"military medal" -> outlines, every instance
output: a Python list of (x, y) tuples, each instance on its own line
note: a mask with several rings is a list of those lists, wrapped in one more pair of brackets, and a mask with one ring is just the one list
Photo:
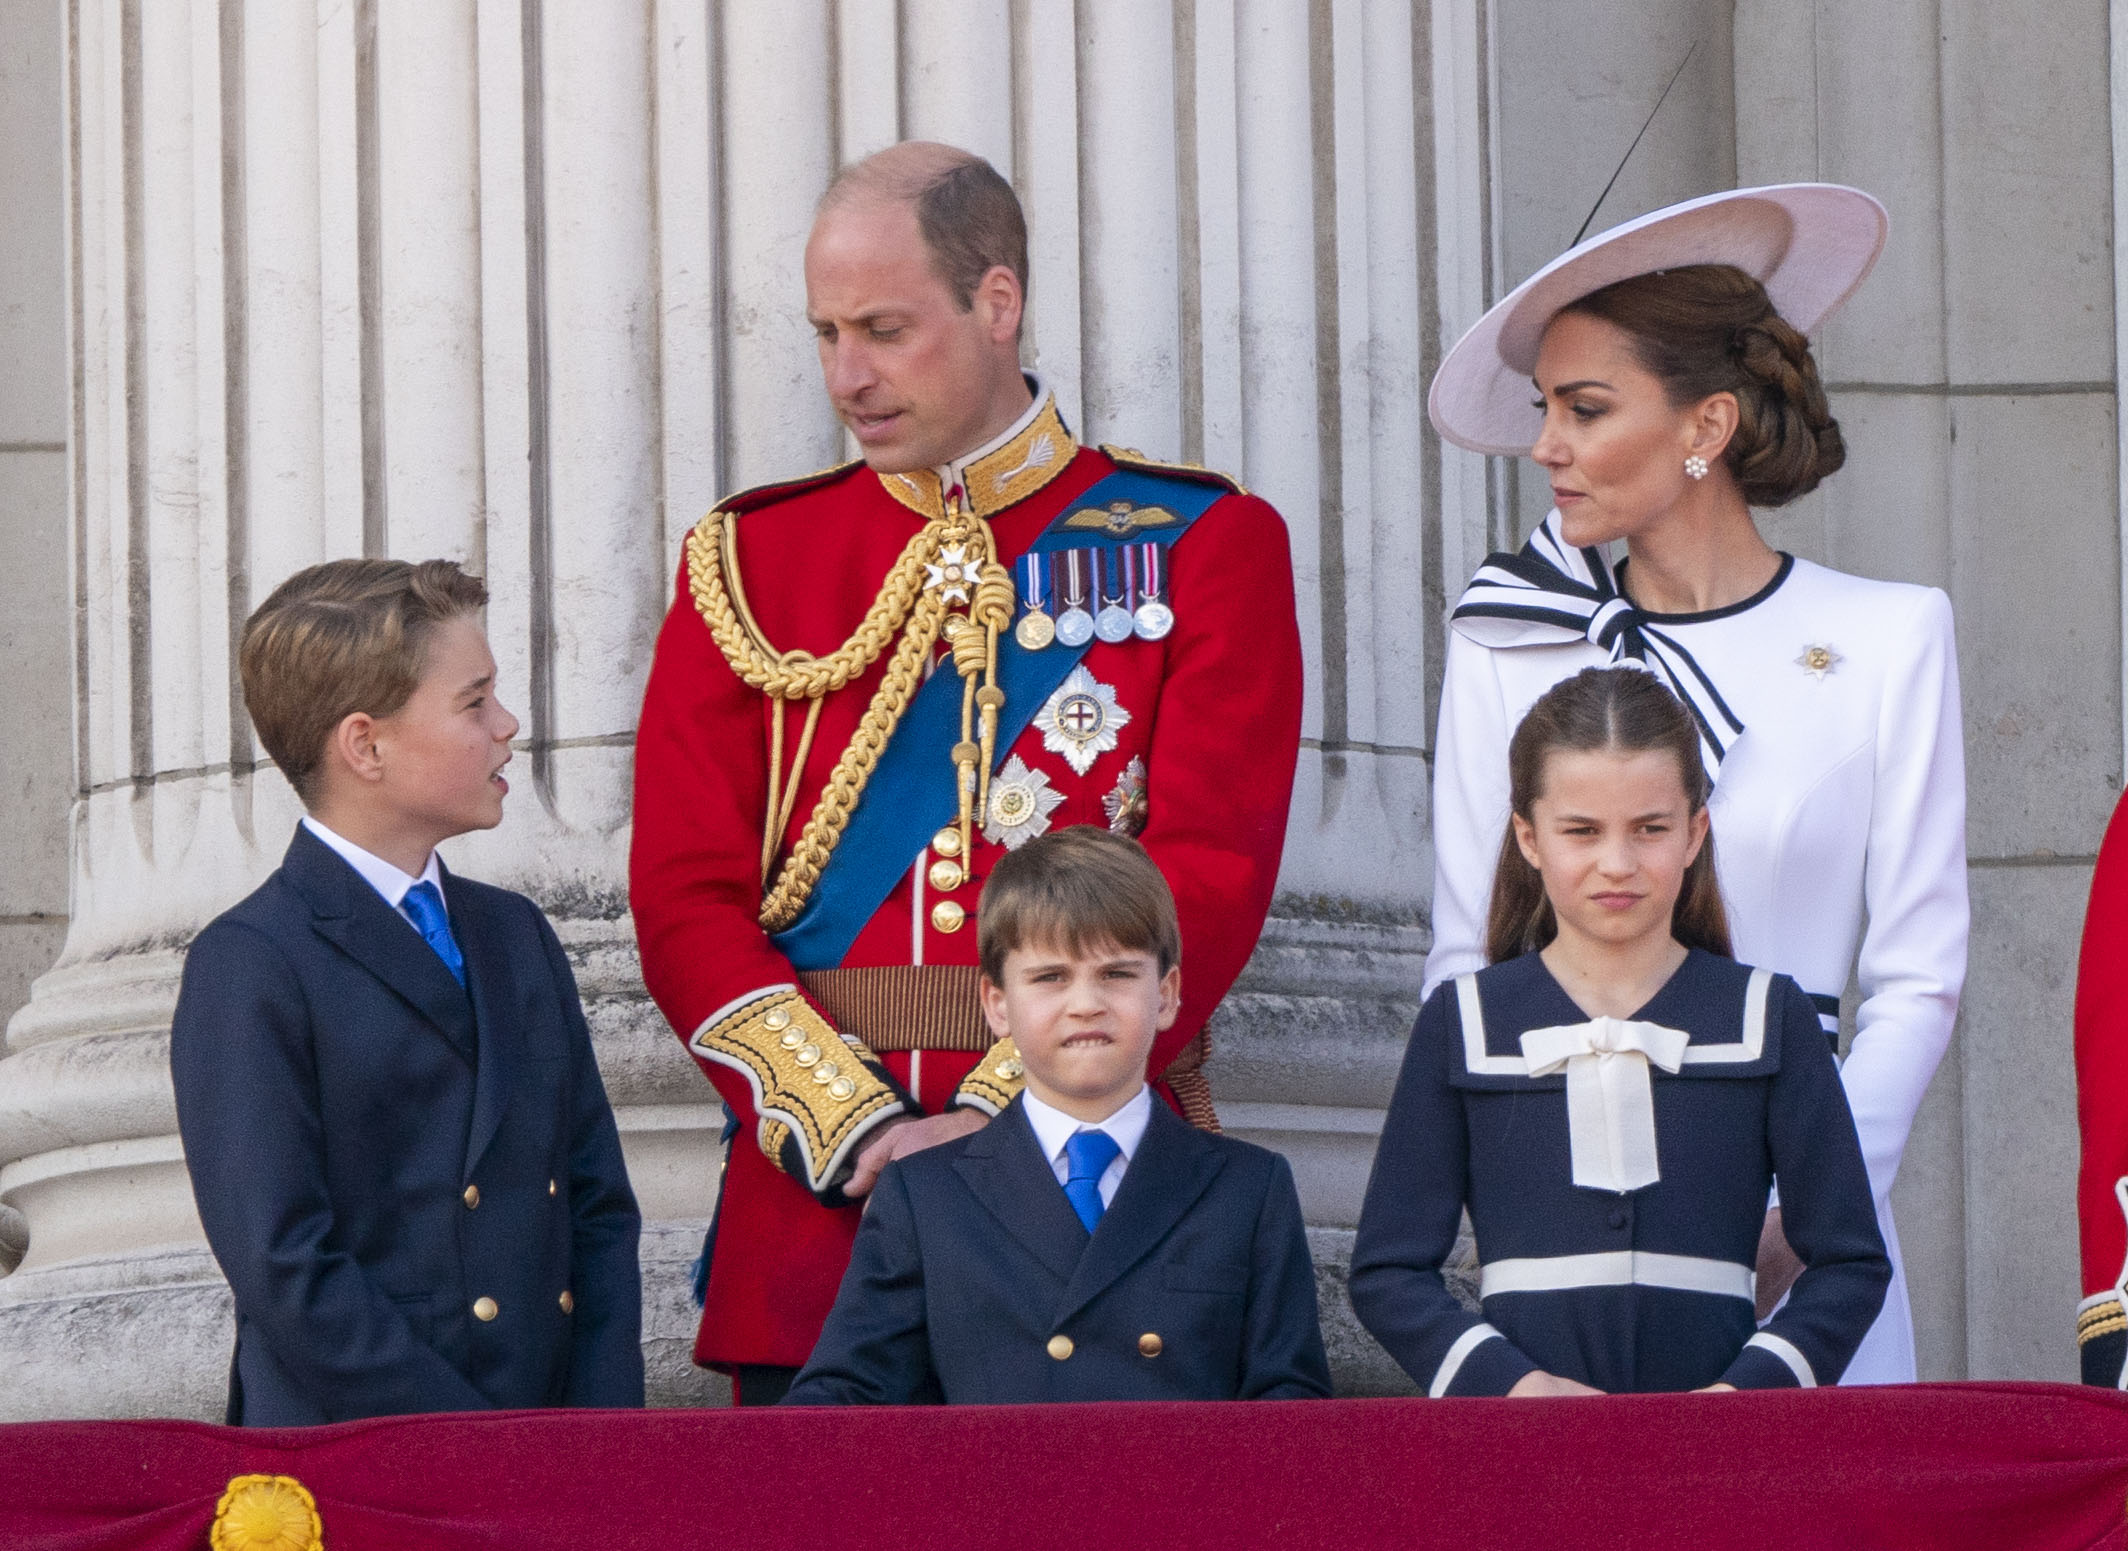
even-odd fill
[(1141, 756), (1133, 756), (1118, 779), (1114, 788), (1102, 798), (1111, 831), (1135, 838), (1144, 829), (1149, 813), (1146, 766)]
[(1174, 614), (1165, 600), (1164, 547), (1156, 543), (1148, 542), (1138, 548), (1138, 602), (1134, 612), (1134, 631), (1139, 638), (1149, 641), (1162, 640), (1173, 628)]
[(983, 829), (984, 839), (1014, 850), (1047, 831), (1050, 826), (1049, 815), (1066, 800), (1063, 794), (1052, 788), (1045, 773), (1029, 768), (1016, 754), (992, 777)]
[(1015, 627), (1015, 639), (1023, 649), (1036, 652), (1045, 648), (1056, 638), (1056, 626), (1044, 608), (1046, 601), (1046, 556), (1029, 553), (1019, 563), (1022, 598), (1025, 610)]
[(1082, 664), (1075, 668), (1037, 713), (1033, 724), (1043, 732), (1045, 749), (1063, 757), (1077, 775), (1085, 775), (1099, 755), (1117, 748), (1119, 731), (1131, 721), (1130, 713), (1119, 705), (1115, 688), (1098, 682)]
[(1087, 607), (1089, 596), (1088, 557), (1085, 552), (1076, 549), (1062, 551), (1056, 558), (1061, 575), (1060, 594), (1062, 605), (1054, 627), (1056, 638), (1072, 649), (1084, 646), (1093, 638), (1095, 627), (1093, 616)]
[(1129, 585), (1126, 567), (1127, 551), (1119, 547), (1110, 547), (1096, 552), (1101, 586), (1100, 595), (1101, 607), (1095, 621), (1095, 633), (1101, 641), (1112, 645), (1130, 638), (1134, 626), (1129, 605)]

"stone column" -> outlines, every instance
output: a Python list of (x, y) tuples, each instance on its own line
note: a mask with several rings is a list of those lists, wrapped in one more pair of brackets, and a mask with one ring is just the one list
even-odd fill
[(1435, 313), (1433, 36), (1455, 29), (1402, 0), (1180, 0), (1171, 7), (863, 0), (353, 0), (67, 0), (67, 97), (81, 749), (72, 822), (73, 915), (63, 958), (10, 1026), (0, 1070), (0, 1199), (27, 1223), (27, 1257), (0, 1285), (0, 1415), (217, 1414), (230, 1341), (227, 1294), (198, 1233), (167, 1086), (167, 1027), (186, 941), (277, 863), (298, 808), (255, 746), (233, 682), (234, 643), (251, 606), (291, 570), (332, 554), (455, 555), (486, 572), (503, 697), (523, 715), (525, 768), (502, 829), (451, 843), (452, 866), (538, 897), (572, 951), (643, 1210), (653, 1397), (681, 1404), (719, 1391), (687, 1366), (686, 1271), (715, 1200), (717, 1104), (641, 990), (625, 899), (633, 718), (682, 535), (719, 492), (844, 456), (820, 387), (797, 276), (813, 202), (837, 163), (910, 133), (976, 147), (1016, 180), (1035, 228), (1029, 350), (1082, 434), (1227, 467), (1280, 507), (1293, 535), (1308, 663), (1306, 741), (1282, 888), (1266, 945), (1218, 1022), (1213, 1082), (1231, 1127), (1293, 1153), (1323, 1262), (1343, 1375), (1361, 1389), (1397, 1382), (1350, 1328), (1337, 1275), (1416, 989), (1430, 867), (1423, 808), (1438, 622), (1428, 525), (1441, 511), (1419, 396), (1442, 332)]

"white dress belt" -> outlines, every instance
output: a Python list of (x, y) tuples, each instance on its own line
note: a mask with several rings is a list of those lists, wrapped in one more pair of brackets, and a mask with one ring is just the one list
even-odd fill
[(1750, 1266), (1708, 1258), (1629, 1250), (1572, 1255), (1505, 1259), (1482, 1264), (1480, 1283), (1480, 1298), (1515, 1292), (1551, 1292), (1592, 1287), (1635, 1285), (1737, 1297), (1755, 1303), (1755, 1270)]

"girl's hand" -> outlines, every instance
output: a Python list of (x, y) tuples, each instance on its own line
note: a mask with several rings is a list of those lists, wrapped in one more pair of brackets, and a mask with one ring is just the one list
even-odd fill
[(1603, 1391), (1543, 1370), (1534, 1370), (1519, 1379), (1509, 1392), (1509, 1398), (1585, 1396), (1602, 1395)]

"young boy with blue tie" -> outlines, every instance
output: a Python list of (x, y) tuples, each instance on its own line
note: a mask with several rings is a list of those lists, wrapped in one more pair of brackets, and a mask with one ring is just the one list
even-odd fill
[(278, 871), (200, 934), (189, 951), (170, 1046), (179, 1125), (205, 1234), (234, 1291), (237, 1328), (227, 1416), (232, 1424), (293, 1426), (392, 1413), (643, 1404), (637, 1211), (570, 968), (551, 926), (528, 898), (450, 874), (434, 850), (446, 838), (499, 824), (516, 719), (495, 698), (495, 666), (479, 620), (486, 590), (453, 562), (333, 561), (292, 576), (248, 619), (239, 657), (245, 702), (263, 743), (308, 809)]
[(982, 1008), (1000, 1044), (989, 1057), (1026, 1090), (980, 1132), (894, 1161), (875, 1185), (840, 1291), (816, 1348), (784, 1404), (1312, 1398), (1330, 1394), (1310, 1257), (1290, 1167), (1277, 1153), (1193, 1128), (1152, 1096), (1144, 1072), (1155, 1035), (1178, 1015), (1180, 938), (1172, 896), (1158, 868), (1132, 839), (1080, 825), (1037, 837), (1000, 860), (983, 887), (979, 913)]

